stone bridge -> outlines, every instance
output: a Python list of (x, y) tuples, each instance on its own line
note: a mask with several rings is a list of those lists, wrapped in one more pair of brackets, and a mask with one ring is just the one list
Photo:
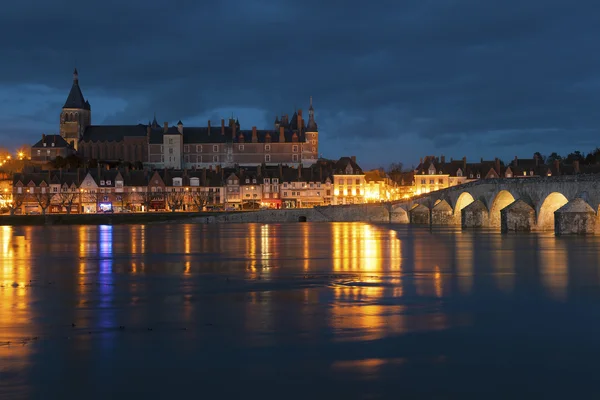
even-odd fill
[(443, 225), (459, 225), (465, 228), (490, 228), (504, 231), (555, 231), (556, 235), (567, 234), (596, 234), (597, 219), (600, 202), (600, 175), (580, 175), (578, 176), (561, 176), (555, 177), (494, 179), (482, 180), (433, 192), (408, 200), (396, 202), (390, 205), (390, 220), (420, 224)]

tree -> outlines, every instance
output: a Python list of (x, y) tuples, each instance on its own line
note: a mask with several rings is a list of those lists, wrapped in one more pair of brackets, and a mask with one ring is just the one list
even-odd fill
[(66, 208), (66, 213), (69, 214), (71, 213), (73, 203), (74, 203), (78, 196), (78, 194), (77, 193), (69, 192), (60, 192), (58, 195), (58, 201), (61, 208)]
[(42, 211), (42, 215), (46, 215), (46, 210), (50, 205), (52, 201), (53, 196), (54, 196), (49, 190), (49, 188), (46, 188), (46, 191), (42, 192), (37, 192), (33, 194), (33, 197), (40, 207)]
[(9, 209), (10, 215), (14, 215), (16, 210), (21, 207), (25, 199), (25, 195), (21, 193), (12, 193), (8, 191), (0, 192), (0, 198), (8, 209)]
[(582, 155), (580, 151), (576, 151), (572, 153), (571, 153), (567, 156), (566, 161), (567, 163), (572, 164), (574, 160), (575, 161), (579, 161), (581, 163), (583, 163), (585, 161), (585, 157)]
[(546, 158), (546, 162), (549, 164), (553, 164), (554, 162), (554, 161), (558, 160), (559, 162), (562, 161), (562, 157), (555, 152), (553, 152)]
[(386, 171), (389, 176), (391, 180), (397, 183), (402, 179), (403, 165), (400, 161), (396, 163), (391, 163), (388, 167), (387, 171)]
[(600, 163), (600, 148), (597, 147), (597, 148), (592, 151), (593, 152), (588, 153), (585, 159), (585, 164), (591, 165)]
[(119, 201), (121, 206), (122, 211), (125, 207), (130, 201), (131, 197), (131, 193), (129, 192), (123, 191), (122, 193), (118, 193), (117, 196), (117, 201)]
[(185, 196), (185, 193), (180, 191), (176, 191), (172, 192), (169, 192), (165, 193), (166, 197), (167, 206), (171, 209), (172, 212), (175, 212), (175, 210), (181, 208), (183, 204)]
[(534, 154), (534, 158), (536, 155), (540, 163), (545, 163), (547, 158), (544, 154), (543, 156), (540, 152), (535, 152)]
[(205, 206), (210, 202), (212, 202), (213, 192), (202, 190), (198, 188), (200, 190), (189, 192), (189, 196), (191, 204), (196, 207), (198, 212), (202, 211)]

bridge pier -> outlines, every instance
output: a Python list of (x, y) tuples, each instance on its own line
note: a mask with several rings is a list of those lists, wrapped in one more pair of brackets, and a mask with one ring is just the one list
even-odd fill
[(433, 208), (431, 212), (431, 225), (455, 225), (455, 219), (453, 214), (453, 210), (449, 203), (445, 200), (440, 200)]
[(581, 198), (575, 198), (554, 212), (555, 230), (555, 235), (567, 235), (571, 234), (586, 235), (595, 234), (597, 214), (594, 210), (586, 201)]
[(419, 205), (410, 210), (409, 214), (410, 218), (410, 224), (430, 224), (431, 219), (431, 212), (429, 208), (423, 205), (419, 204)]
[(501, 217), (501, 232), (505, 233), (509, 231), (517, 231), (528, 232), (535, 228), (535, 211), (532, 206), (520, 199), (518, 199), (500, 211)]
[(480, 200), (476, 200), (470, 204), (462, 209), (461, 214), (461, 224), (462, 228), (472, 228), (489, 227), (489, 212), (487, 208), (484, 203)]

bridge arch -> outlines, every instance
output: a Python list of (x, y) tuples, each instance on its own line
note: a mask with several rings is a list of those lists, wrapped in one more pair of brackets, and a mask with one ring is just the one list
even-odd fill
[(554, 229), (554, 212), (569, 202), (566, 196), (559, 192), (552, 192), (546, 196), (540, 207), (537, 220), (537, 229), (540, 230), (545, 230), (545, 231)]
[(496, 228), (501, 226), (501, 216), (500, 211), (504, 208), (511, 204), (515, 201), (515, 197), (507, 190), (502, 190), (497, 193), (492, 202), (489, 213), (489, 221), (490, 227)]
[(456, 201), (454, 208), (454, 216), (460, 218), (462, 209), (475, 201), (473, 197), (470, 193), (465, 191), (461, 193)]

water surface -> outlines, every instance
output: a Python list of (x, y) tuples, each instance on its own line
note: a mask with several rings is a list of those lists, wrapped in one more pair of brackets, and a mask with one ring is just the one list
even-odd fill
[(600, 239), (556, 237), (550, 234), (501, 234), (442, 229), (433, 231), (402, 225), (371, 225), (359, 223), (282, 224), (13, 227), (0, 227), (0, 399), (25, 398), (41, 399), (220, 398), (499, 398), (598, 398), (597, 361), (600, 354)]

